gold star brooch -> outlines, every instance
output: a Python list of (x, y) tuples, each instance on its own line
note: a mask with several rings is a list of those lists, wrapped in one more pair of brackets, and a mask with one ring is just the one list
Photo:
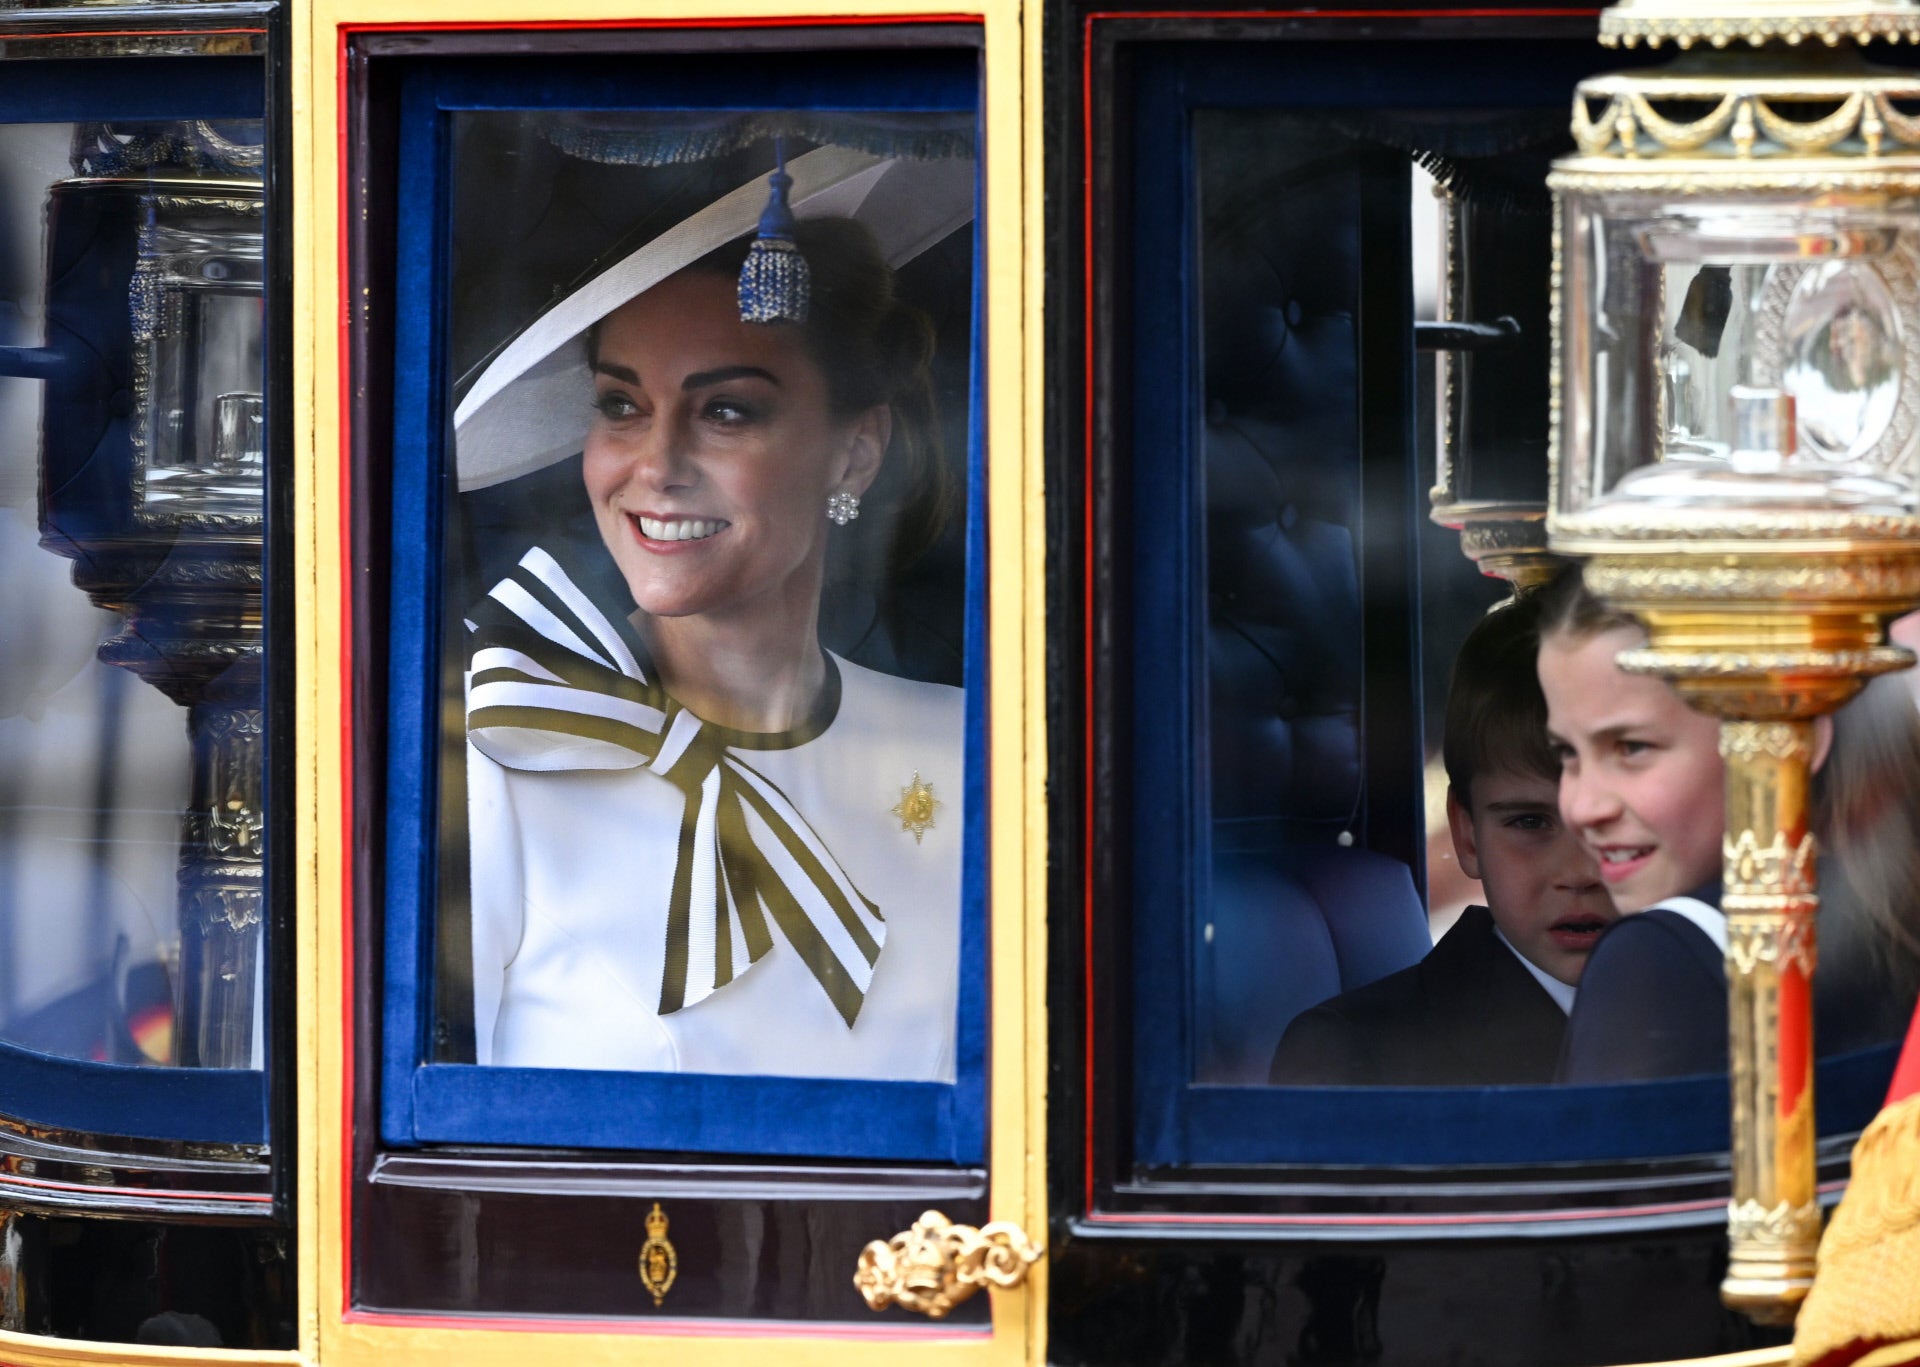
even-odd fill
[(943, 804), (934, 797), (932, 786), (923, 782), (916, 770), (910, 783), (901, 789), (901, 798), (891, 809), (891, 814), (900, 820), (902, 831), (912, 833), (917, 844), (921, 842), (925, 832), (933, 826), (935, 813)]

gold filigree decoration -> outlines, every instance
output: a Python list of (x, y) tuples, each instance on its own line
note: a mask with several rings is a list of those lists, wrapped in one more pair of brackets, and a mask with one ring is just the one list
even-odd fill
[(1430, 514), (1434, 522), (1459, 531), (1461, 552), (1487, 576), (1504, 579), (1521, 591), (1552, 579), (1568, 561), (1548, 551), (1544, 505), (1511, 503), (1437, 503)]
[(1868, 166), (1863, 159), (1824, 161), (1815, 169), (1804, 163), (1701, 157), (1683, 160), (1676, 157), (1667, 163), (1610, 161), (1599, 157), (1565, 162), (1548, 176), (1548, 187), (1557, 193), (1590, 195), (1628, 193), (1697, 195), (1710, 188), (1799, 194), (1852, 193), (1910, 195), (1920, 191), (1920, 171), (1896, 169), (1880, 163)]
[(195, 889), (192, 900), (204, 931), (221, 924), (236, 935), (260, 924), (263, 919), (263, 897), (261, 891), (254, 888), (217, 885)]
[(1801, 680), (1863, 678), (1907, 667), (1912, 663), (1912, 653), (1896, 646), (1852, 651), (1815, 649), (1747, 652), (1683, 651), (1646, 648), (1622, 651), (1615, 663), (1627, 673), (1660, 675), (1672, 679), (1736, 679), (1790, 675)]
[(253, 169), (263, 168), (267, 149), (265, 144), (244, 144), (227, 139), (207, 120), (195, 120), (194, 127), (196, 136), (232, 165)]
[(249, 807), (240, 795), (231, 792), (225, 800), (206, 813), (210, 845), (221, 854), (256, 854), (260, 847), (264, 830), (264, 818), (261, 813)]
[[(1729, 903), (1727, 961), (1740, 975), (1751, 975), (1759, 965), (1768, 964), (1780, 969), (1796, 969), (1804, 978), (1811, 979), (1817, 967), (1817, 931), (1805, 900), (1791, 900), (1801, 914), (1772, 914), (1752, 917), (1741, 914), (1739, 908), (1758, 910), (1746, 904), (1762, 899), (1730, 896), (1725, 900)], [(1781, 896), (1783, 904), (1791, 899)]]
[(1699, 44), (1721, 49), (1742, 43), (1756, 47), (1776, 39), (1794, 47), (1810, 40), (1835, 48), (1847, 40), (1862, 45), (1875, 41), (1920, 41), (1920, 17), (1905, 5), (1858, 5), (1850, 11), (1819, 13), (1788, 5), (1765, 9), (1750, 6), (1730, 12), (1716, 12), (1703, 6), (1693, 11), (1644, 12), (1640, 6), (1626, 3), (1602, 11), (1599, 38), (1603, 46), (1634, 48), (1643, 42), (1655, 49), (1668, 42), (1685, 51)]
[(985, 1286), (1009, 1289), (1020, 1286), (1043, 1251), (1015, 1224), (997, 1221), (978, 1228), (953, 1223), (939, 1211), (927, 1210), (908, 1230), (887, 1241), (871, 1241), (859, 1256), (853, 1280), (871, 1309), (878, 1311), (894, 1304), (940, 1319)]
[(1821, 1211), (1816, 1201), (1796, 1206), (1784, 1201), (1768, 1208), (1754, 1199), (1729, 1202), (1728, 1223), (1730, 1239), (1736, 1243), (1781, 1247), (1810, 1246), (1818, 1240), (1822, 1222)]
[(1638, 135), (1643, 128), (1655, 141), (1659, 149), (1671, 152), (1698, 150), (1729, 130), (1742, 106), (1740, 96), (1728, 92), (1706, 116), (1691, 122), (1671, 121), (1659, 115), (1642, 95), (1628, 90), (1609, 97), (1598, 119), (1591, 116), (1585, 91), (1576, 97), (1570, 129), (1580, 150), (1592, 156), (1608, 153), (1617, 141), (1622, 151), (1631, 155), (1638, 151)]
[(1589, 495), (1586, 461), (1566, 461), (1562, 447), (1563, 427), (1563, 369), (1566, 359), (1562, 338), (1564, 313), (1563, 306), (1565, 269), (1564, 252), (1564, 213), (1555, 212), (1552, 217), (1549, 293), (1549, 330), (1550, 338), (1548, 463), (1549, 468), (1548, 515), (1549, 545), (1553, 545), (1556, 518), (1552, 510), (1562, 507), (1562, 480), (1564, 467), (1571, 484), (1570, 492), (1575, 506), (1584, 506)]
[[(1579, 151), (1590, 157), (1682, 156), (1703, 153), (1725, 137), (1736, 159), (1827, 156), (1878, 158), (1884, 151), (1920, 148), (1920, 121), (1903, 114), (1893, 101), (1920, 97), (1920, 88), (1904, 77), (1873, 82), (1864, 90), (1857, 81), (1838, 82), (1800, 77), (1769, 83), (1755, 76), (1679, 79), (1663, 76), (1616, 75), (1593, 79), (1579, 86), (1569, 126)], [(1674, 118), (1660, 112), (1656, 104), (1675, 109), (1691, 105), (1701, 111), (1697, 118)], [(1831, 111), (1814, 118), (1795, 118), (1785, 111), (1831, 106)]]
[(921, 842), (926, 831), (934, 826), (935, 815), (943, 803), (934, 796), (932, 786), (922, 781), (916, 770), (909, 785), (902, 787), (900, 800), (889, 810), (901, 823), (901, 830), (912, 834), (917, 844)]
[(1916, 558), (1909, 546), (1920, 531), (1920, 518), (1904, 515), (1830, 511), (1744, 513), (1727, 508), (1674, 510), (1606, 504), (1584, 513), (1550, 517), (1550, 531), (1558, 538), (1596, 535), (1610, 542), (1629, 540), (1684, 543), (1690, 547), (1709, 542), (1728, 542), (1755, 554), (1766, 550), (1772, 542), (1816, 542), (1840, 551), (1879, 555), (1889, 561), (1910, 562)]
[(639, 1251), (638, 1270), (642, 1285), (652, 1296), (656, 1307), (661, 1306), (677, 1275), (677, 1251), (667, 1236), (670, 1221), (657, 1201), (644, 1221), (648, 1236)]
[(1476, 559), (1485, 554), (1518, 551), (1546, 551), (1544, 508), (1509, 509), (1486, 511), (1463, 505), (1434, 507), (1432, 515), (1435, 522), (1459, 530), (1463, 548), (1470, 558)]
[[(1724, 760), (1739, 761), (1766, 758), (1781, 762), (1793, 760), (1811, 764), (1813, 753), (1812, 737), (1808, 728), (1775, 722), (1729, 721), (1721, 723), (1718, 748)], [(1745, 838), (1751, 839), (1751, 833), (1746, 833)]]
[(1790, 846), (1783, 832), (1776, 832), (1769, 843), (1762, 845), (1750, 829), (1725, 838), (1723, 846), (1724, 874), (1730, 891), (1765, 893), (1808, 894), (1815, 892), (1814, 870), (1817, 853), (1817, 841), (1811, 832), (1805, 833), (1797, 844)]
[(1805, 122), (1783, 117), (1766, 99), (1754, 98), (1747, 103), (1760, 132), (1780, 146), (1802, 156), (1830, 151), (1849, 137), (1859, 137), (1870, 155), (1877, 155), (1886, 130), (1876, 111), (1881, 98), (1856, 90), (1830, 115)]
[[(1437, 510), (1456, 501), (1456, 448), (1460, 440), (1458, 407), (1464, 394), (1459, 375), (1459, 357), (1449, 349), (1435, 352), (1435, 383), (1441, 399), (1437, 409), (1439, 428), (1436, 444), (1436, 481), (1428, 496), (1436, 521), (1446, 524)], [(1465, 308), (1465, 281), (1461, 258), (1461, 218), (1463, 207), (1460, 197), (1436, 181), (1433, 193), (1442, 205), (1439, 217), (1442, 239), (1443, 284), (1441, 291), (1442, 321), (1462, 321)]]

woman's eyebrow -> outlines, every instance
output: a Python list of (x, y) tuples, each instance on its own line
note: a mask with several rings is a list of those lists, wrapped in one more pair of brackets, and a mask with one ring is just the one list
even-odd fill
[(760, 378), (778, 387), (781, 383), (776, 376), (763, 368), (745, 365), (735, 365), (689, 374), (682, 382), (682, 391), (690, 391), (742, 378)]
[(627, 367), (605, 361), (597, 361), (592, 368), (595, 373), (602, 374), (623, 383), (638, 386), (640, 382), (637, 372)]

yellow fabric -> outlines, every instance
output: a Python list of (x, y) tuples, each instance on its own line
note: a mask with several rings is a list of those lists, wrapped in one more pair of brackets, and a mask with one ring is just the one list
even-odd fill
[(1920, 1095), (1910, 1095), (1884, 1109), (1863, 1134), (1853, 1153), (1851, 1183), (1820, 1244), (1816, 1281), (1798, 1317), (1792, 1367), (1891, 1367), (1920, 1362)]

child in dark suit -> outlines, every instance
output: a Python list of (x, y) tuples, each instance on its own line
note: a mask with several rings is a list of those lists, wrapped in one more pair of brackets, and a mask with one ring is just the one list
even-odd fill
[(1569, 1010), (1591, 949), (1616, 914), (1592, 857), (1560, 820), (1557, 762), (1547, 743), (1544, 703), (1537, 679), (1538, 609), (1526, 596), (1492, 611), (1470, 634), (1455, 661), (1446, 710), (1443, 756), (1449, 779), (1449, 827), (1462, 871), (1483, 883), (1488, 905), (1469, 907), (1424, 960), (1412, 967), (1324, 1002), (1294, 1020), (1277, 1048), (1269, 1077), (1275, 1084), (1414, 1086), (1535, 1084), (1553, 1081)]

